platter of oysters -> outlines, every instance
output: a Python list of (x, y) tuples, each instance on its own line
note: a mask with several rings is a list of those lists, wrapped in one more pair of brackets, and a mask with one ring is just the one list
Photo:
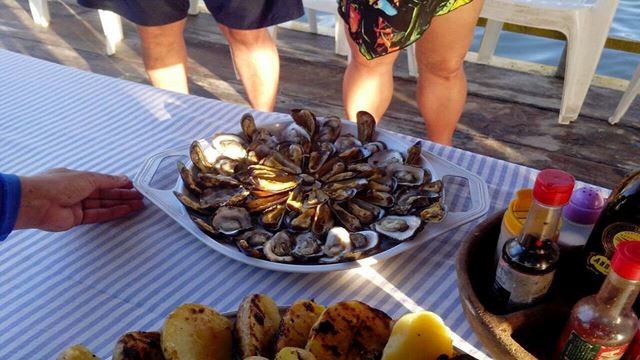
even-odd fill
[[(188, 148), (168, 151), (148, 158), (134, 180), (136, 187), (151, 200), (202, 241), (216, 250), (239, 261), (267, 269), (294, 272), (312, 272), (341, 270), (373, 263), (411, 248), (426, 240), (480, 216), (488, 210), (488, 195), (486, 185), (479, 177), (423, 149), (421, 141), (405, 140), (400, 135), (376, 129), (376, 120), (368, 112), (358, 112), (355, 124), (335, 117), (318, 118), (309, 110), (293, 109), (290, 120), (261, 124), (249, 113), (243, 115), (239, 122), (239, 131), (231, 133), (217, 133), (207, 138), (193, 141)], [(171, 193), (151, 188), (150, 181), (162, 158), (177, 154), (188, 155), (190, 160), (177, 162), (178, 181)], [(457, 196), (448, 192), (443, 179), (447, 176), (461, 177), (467, 180), (472, 207), (462, 212), (448, 210), (444, 197)]]

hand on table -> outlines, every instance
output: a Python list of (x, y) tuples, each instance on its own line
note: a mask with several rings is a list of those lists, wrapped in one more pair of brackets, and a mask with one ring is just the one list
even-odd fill
[(22, 194), (20, 208), (15, 228), (36, 228), (49, 231), (63, 231), (78, 225), (110, 221), (127, 215), (144, 207), (143, 198), (133, 187), (131, 180), (124, 176), (116, 176), (90, 172), (84, 172), (65, 169), (54, 169), (34, 176), (20, 177)]

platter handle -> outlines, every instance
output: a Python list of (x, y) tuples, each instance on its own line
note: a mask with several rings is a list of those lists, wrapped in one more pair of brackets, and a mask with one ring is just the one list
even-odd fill
[(145, 161), (138, 171), (133, 180), (134, 187), (147, 198), (151, 199), (171, 216), (178, 219), (186, 212), (176, 199), (172, 192), (174, 188), (173, 186), (169, 189), (159, 189), (152, 186), (152, 182), (158, 170), (165, 160), (174, 157), (185, 157), (185, 149), (182, 145), (181, 147), (167, 150), (149, 157)]
[[(486, 214), (490, 207), (488, 187), (481, 177), (439, 156), (429, 152), (423, 151), (423, 155), (432, 167), (439, 178), (443, 179), (450, 176), (466, 179), (469, 191), (468, 195), (471, 205), (466, 211), (448, 211), (443, 223), (448, 229), (450, 229), (463, 224), (469, 222), (469, 219), (476, 219)], [(450, 196), (445, 185), (444, 193), (445, 197)]]

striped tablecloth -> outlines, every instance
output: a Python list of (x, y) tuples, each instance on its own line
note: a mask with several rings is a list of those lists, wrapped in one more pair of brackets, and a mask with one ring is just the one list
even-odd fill
[[(458, 299), (455, 269), (455, 252), (474, 224), (458, 228), (413, 251), (387, 260), (368, 269), (310, 275), (273, 272), (251, 267), (222, 256), (195, 239), (157, 207), (151, 205), (133, 217), (102, 225), (82, 226), (64, 233), (50, 233), (32, 230), (15, 232), (0, 245), (0, 359), (50, 359), (66, 347), (81, 342), (103, 358), (108, 357), (117, 338), (126, 331), (159, 329), (165, 316), (182, 303), (205, 303), (222, 312), (235, 310), (244, 296), (251, 293), (267, 293), (280, 304), (289, 304), (301, 298), (313, 298), (320, 303), (328, 304), (347, 299), (359, 299), (386, 312), (394, 318), (421, 307), (438, 313), (458, 336), (455, 344), (479, 357), (484, 356), (472, 348), (480, 346), (464, 316)], [(181, 95), (138, 84), (89, 73), (0, 50), (0, 171), (28, 175), (53, 167), (63, 167), (134, 175), (145, 158), (162, 150), (188, 144), (194, 139), (236, 126), (241, 115), (250, 109), (209, 99)], [(531, 186), (536, 172), (524, 167), (452, 148), (427, 143), (427, 149), (479, 175), (488, 183), (491, 199), (491, 213), (506, 206), (515, 189)], [(285, 118), (289, 115), (273, 113), (255, 113), (257, 122)]]

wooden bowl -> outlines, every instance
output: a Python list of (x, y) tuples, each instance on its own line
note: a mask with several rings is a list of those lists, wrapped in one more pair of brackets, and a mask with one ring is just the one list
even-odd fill
[(498, 312), (492, 300), (491, 291), (495, 277), (494, 256), (504, 210), (489, 217), (477, 226), (464, 242), (457, 257), (457, 266), (458, 286), (462, 306), (466, 317), (475, 333), (492, 356), (497, 359), (516, 359), (520, 360), (537, 359), (551, 359), (561, 332), (568, 318), (573, 302), (569, 300), (563, 288), (569, 281), (558, 268), (554, 283), (548, 295), (543, 303), (530, 308), (507, 314)]

